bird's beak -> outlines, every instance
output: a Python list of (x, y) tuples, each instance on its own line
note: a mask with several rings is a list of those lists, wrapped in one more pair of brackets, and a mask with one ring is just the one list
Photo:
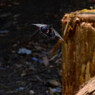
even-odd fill
[(43, 26), (40, 24), (31, 24), (39, 28), (41, 28)]
[(31, 24), (39, 28), (42, 26), (35, 24)]

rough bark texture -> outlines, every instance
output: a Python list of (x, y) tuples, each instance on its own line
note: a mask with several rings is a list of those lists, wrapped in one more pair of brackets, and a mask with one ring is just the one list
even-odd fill
[[(65, 15), (62, 20), (62, 24), (63, 36), (65, 41), (64, 41), (62, 46), (63, 60), (63, 85), (62, 83), (63, 89), (63, 95), (74, 95), (78, 89), (80, 85), (84, 83), (84, 82), (88, 80), (95, 75), (95, 13), (94, 15), (95, 10), (81, 10), (83, 11), (79, 11), (68, 14), (65, 14)], [(69, 21), (68, 27), (67, 25), (68, 21)], [(64, 30), (66, 30), (65, 33), (64, 34)], [(66, 25), (68, 28), (66, 29)]]

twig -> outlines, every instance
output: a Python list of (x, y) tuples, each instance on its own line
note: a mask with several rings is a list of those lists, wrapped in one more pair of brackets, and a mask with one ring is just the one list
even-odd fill
[(69, 20), (68, 20), (63, 33), (65, 34), (63, 35), (65, 35), (69, 24), (71, 19)]

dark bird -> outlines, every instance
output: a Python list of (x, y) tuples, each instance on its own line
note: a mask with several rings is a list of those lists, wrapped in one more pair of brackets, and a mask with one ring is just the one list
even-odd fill
[(53, 25), (41, 24), (31, 24), (39, 28), (39, 31), (45, 35), (51, 38), (55, 37), (56, 36), (63, 40), (64, 42), (64, 40), (61, 36), (52, 26)]

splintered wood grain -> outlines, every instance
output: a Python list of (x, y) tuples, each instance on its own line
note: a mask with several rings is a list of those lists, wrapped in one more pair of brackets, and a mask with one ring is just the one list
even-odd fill
[(95, 95), (95, 77), (94, 77), (87, 82), (82, 85), (79, 91), (76, 95)]
[[(63, 88), (62, 89), (63, 93), (61, 94), (66, 95), (74, 95), (79, 88), (80, 85), (84, 83), (84, 82), (88, 80), (95, 75), (95, 30), (94, 23), (95, 25), (94, 21), (93, 24), (88, 21), (89, 22), (81, 21), (77, 24), (76, 22), (76, 25), (74, 29), (75, 30), (69, 31), (67, 39), (65, 41), (62, 46), (62, 51), (63, 57), (62, 55), (63, 61), (63, 75), (62, 79), (63, 83), (62, 84)], [(63, 29), (62, 29), (64, 32), (64, 26), (65, 26), (63, 22)], [(69, 23), (72, 24), (71, 27), (75, 24)], [(78, 18), (79, 20), (81, 19), (79, 18)], [(81, 93), (80, 95), (82, 95)], [(74, 18), (73, 19), (74, 21)]]

